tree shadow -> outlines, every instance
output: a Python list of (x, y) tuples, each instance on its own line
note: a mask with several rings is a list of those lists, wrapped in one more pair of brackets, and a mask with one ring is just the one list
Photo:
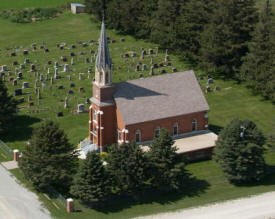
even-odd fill
[(0, 138), (5, 142), (21, 141), (25, 141), (29, 139), (31, 137), (33, 129), (31, 126), (32, 124), (37, 123), (41, 121), (39, 118), (32, 117), (25, 115), (21, 115), (14, 117), (9, 123), (7, 127), (3, 132), (3, 133)]
[(237, 186), (242, 187), (247, 187), (264, 186), (270, 186), (275, 185), (275, 165), (267, 165), (266, 168), (266, 174), (262, 180), (258, 181), (250, 182), (251, 183), (246, 183), (236, 184)]
[(216, 134), (218, 135), (223, 128), (223, 127), (217, 125), (211, 124), (209, 124), (209, 130), (210, 130)]
[(171, 204), (177, 201), (186, 197), (190, 197), (199, 196), (204, 193), (208, 189), (210, 185), (207, 181), (198, 179), (194, 177), (189, 177), (186, 181), (183, 188), (179, 191), (162, 192), (154, 190), (147, 190), (141, 194), (134, 198), (123, 196), (117, 196), (113, 197), (107, 202), (102, 205), (97, 206), (85, 205), (85, 207), (91, 208), (102, 213), (106, 214), (118, 212), (124, 209), (131, 208), (132, 206), (142, 204), (142, 205), (149, 204), (157, 203), (163, 205)]

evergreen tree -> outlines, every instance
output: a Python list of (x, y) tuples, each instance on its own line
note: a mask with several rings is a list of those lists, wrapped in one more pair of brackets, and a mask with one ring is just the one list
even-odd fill
[(179, 15), (180, 11), (180, 8), (183, 0), (175, 1), (159, 0), (158, 3), (157, 9), (154, 14), (151, 23), (152, 30), (151, 31), (151, 40), (156, 43), (160, 44), (163, 48), (172, 48), (172, 44), (176, 39), (176, 20)]
[(110, 176), (113, 182), (114, 190), (119, 194), (133, 195), (135, 196), (141, 193), (145, 188), (148, 182), (147, 171), (148, 167), (148, 163), (145, 158), (144, 153), (139, 146), (132, 142), (132, 143), (119, 146), (114, 145), (110, 148), (109, 155), (107, 160), (108, 162), (107, 169)]
[(74, 182), (71, 188), (71, 194), (85, 203), (90, 203), (98, 205), (104, 203), (110, 194), (110, 190), (109, 181), (104, 167), (99, 155), (95, 152), (89, 152), (86, 157), (86, 158), (81, 165), (77, 174), (74, 180)]
[(199, 51), (200, 47), (200, 37), (203, 31), (206, 24), (208, 24), (214, 10), (216, 6), (216, 0), (198, 0), (194, 1), (190, 0), (184, 0), (180, 8), (180, 13), (175, 22), (176, 30), (176, 38), (171, 44), (171, 45), (181, 57), (194, 63), (198, 60)]
[(253, 40), (249, 47), (249, 52), (245, 58), (242, 68), (242, 78), (248, 81), (251, 86), (257, 91), (261, 93), (265, 97), (266, 97), (275, 102), (275, 28), (274, 15), (272, 11), (272, 7), (269, 0), (267, 0), (264, 8), (260, 15), (260, 21), (253, 35)]
[(6, 127), (14, 114), (15, 114), (16, 110), (16, 107), (17, 103), (12, 97), (8, 95), (8, 91), (3, 81), (0, 78), (0, 131)]
[(103, 17), (107, 15), (106, 14), (107, 5), (111, 0), (85, 0), (85, 9), (87, 13), (95, 15), (95, 17), (97, 20), (102, 21)]
[(216, 146), (214, 152), (214, 158), (216, 162), (220, 165), (225, 175), (231, 183), (245, 183), (249, 182), (258, 181), (264, 177), (265, 171), (265, 162), (263, 156), (264, 150), (263, 146), (265, 142), (265, 137), (252, 121), (246, 120), (242, 121), (238, 119), (233, 119), (221, 132), (217, 141)]
[(153, 187), (158, 189), (167, 191), (168, 190), (177, 190), (182, 187), (185, 180), (188, 175), (184, 169), (185, 165), (180, 156), (176, 154), (177, 147), (172, 147), (174, 143), (173, 139), (172, 139), (167, 130), (161, 128), (159, 137), (154, 139), (150, 146), (150, 150), (148, 153), (148, 160), (150, 161), (151, 173), (152, 178), (153, 176), (152, 183)]
[(248, 52), (248, 43), (251, 39), (251, 34), (253, 31), (258, 18), (254, 0), (236, 0), (232, 1), (224, 0), (219, 0), (216, 8), (213, 13), (210, 24), (205, 27), (201, 37), (201, 61), (203, 67), (210, 71), (217, 71), (228, 76), (233, 76), (236, 71), (238, 71), (242, 63), (241, 58)]
[(42, 190), (46, 189), (50, 186), (62, 190), (68, 189), (77, 166), (77, 156), (72, 152), (74, 148), (69, 142), (66, 136), (63, 131), (59, 129), (58, 125), (50, 121), (44, 121), (39, 127), (35, 129), (29, 144), (24, 148), (22, 159), (21, 157), (19, 161), (19, 165), (25, 176), (28, 179), (33, 183), (36, 188)]

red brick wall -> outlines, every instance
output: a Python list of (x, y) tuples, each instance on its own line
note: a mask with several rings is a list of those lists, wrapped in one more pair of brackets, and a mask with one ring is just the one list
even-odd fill
[(168, 118), (159, 120), (152, 121), (136, 124), (131, 125), (127, 125), (126, 127), (129, 131), (127, 140), (131, 141), (135, 141), (135, 136), (136, 130), (140, 130), (141, 132), (141, 141), (148, 141), (153, 139), (155, 134), (155, 129), (158, 125), (160, 128), (164, 128), (168, 130), (171, 136), (173, 135), (173, 128), (175, 123), (178, 123), (178, 133), (181, 134), (189, 132), (193, 131), (192, 130), (192, 119), (196, 119), (197, 121), (197, 130), (206, 130), (205, 125), (208, 124), (208, 119), (204, 117), (206, 112), (198, 112), (200, 113), (195, 113), (191, 114)]
[[(90, 131), (92, 130), (92, 126), (96, 127), (96, 126), (105, 128), (103, 129), (97, 129), (97, 139), (96, 137), (97, 142), (96, 143), (101, 146), (103, 146), (107, 144), (111, 144), (115, 142), (116, 142), (116, 133), (113, 131), (116, 130), (116, 124), (115, 105), (113, 105), (102, 107), (98, 107), (97, 105), (93, 104), (92, 105), (92, 109), (90, 109), (90, 119), (92, 122), (90, 125)], [(97, 123), (92, 121), (92, 110), (95, 109), (98, 111), (103, 111), (103, 115), (98, 114), (97, 117)], [(90, 135), (90, 140), (94, 139), (92, 134), (90, 134)]]
[[(113, 86), (101, 87), (103, 88), (98, 87), (94, 82), (93, 85), (93, 97), (99, 100), (100, 101), (113, 100), (114, 87)], [(98, 95), (96, 98), (96, 94)]]

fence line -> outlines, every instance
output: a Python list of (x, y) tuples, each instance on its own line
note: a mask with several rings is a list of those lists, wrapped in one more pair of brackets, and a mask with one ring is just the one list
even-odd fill
[(13, 150), (7, 146), (4, 142), (0, 140), (0, 150), (1, 148), (3, 152), (4, 151), (6, 155), (8, 155), (11, 159), (13, 156)]

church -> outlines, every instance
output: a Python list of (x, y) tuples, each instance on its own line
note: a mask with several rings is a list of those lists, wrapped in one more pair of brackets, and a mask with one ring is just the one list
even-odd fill
[(100, 151), (104, 151), (106, 146), (115, 143), (119, 145), (135, 141), (137, 144), (147, 146), (154, 138), (158, 136), (161, 128), (165, 128), (174, 139), (182, 139), (188, 136), (197, 136), (208, 133), (208, 115), (209, 107), (193, 70), (161, 75), (118, 83), (112, 83), (112, 63), (109, 51), (107, 37), (104, 23), (102, 23), (101, 31), (98, 50), (95, 66), (95, 78), (93, 82), (93, 95), (91, 99), (91, 105), (89, 109), (89, 139), (91, 143), (97, 147)]

